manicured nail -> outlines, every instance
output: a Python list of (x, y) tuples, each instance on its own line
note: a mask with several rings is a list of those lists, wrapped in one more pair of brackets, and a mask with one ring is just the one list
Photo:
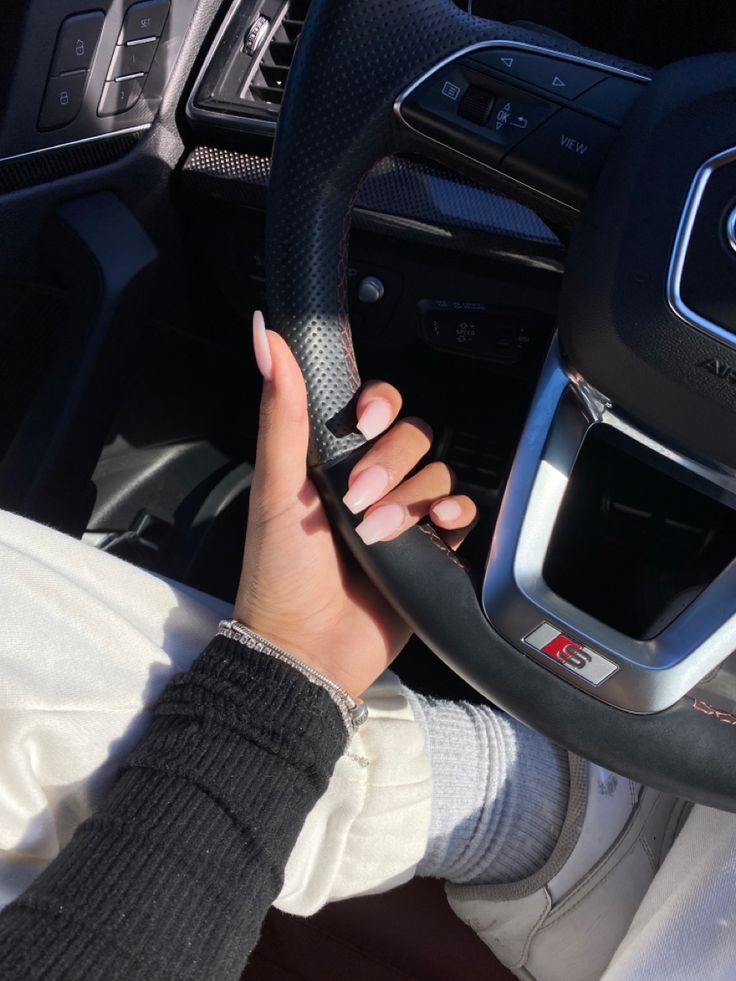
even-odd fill
[(388, 504), (378, 508), (369, 515), (354, 529), (365, 545), (370, 545), (382, 540), (397, 531), (405, 521), (405, 508), (398, 504)]
[(253, 316), (253, 343), (255, 356), (258, 367), (265, 381), (271, 381), (273, 372), (272, 359), (269, 346), (264, 317), (261, 311), (255, 310)]
[(450, 499), (445, 499), (432, 506), (432, 514), (442, 521), (453, 521), (459, 519), (462, 513), (462, 509), (460, 505), (457, 501)]
[(370, 401), (363, 409), (357, 421), (357, 428), (367, 440), (371, 440), (386, 430), (391, 422), (392, 410), (390, 403), (384, 399), (379, 398)]
[(385, 494), (390, 480), (388, 472), (381, 465), (375, 465), (367, 468), (358, 475), (343, 498), (343, 503), (353, 514), (357, 514), (376, 502)]

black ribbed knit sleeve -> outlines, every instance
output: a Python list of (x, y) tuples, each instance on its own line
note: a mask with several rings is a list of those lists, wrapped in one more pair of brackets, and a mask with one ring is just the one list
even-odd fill
[(149, 731), (125, 762), (101, 809), (79, 827), (70, 843), (21, 897), (0, 913), (0, 977), (5, 981), (227, 981), (239, 979), (267, 910), (280, 891), (286, 861), (309, 810), (325, 790), (336, 761), (345, 746), (346, 732), (338, 711), (328, 694), (288, 665), (217, 636), (188, 672), (173, 679), (156, 705)]

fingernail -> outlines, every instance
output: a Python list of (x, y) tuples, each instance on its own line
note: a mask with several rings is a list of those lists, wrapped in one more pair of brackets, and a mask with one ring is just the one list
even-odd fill
[(367, 403), (357, 421), (357, 428), (367, 440), (371, 440), (386, 430), (391, 422), (392, 410), (390, 403), (384, 399), (378, 398)]
[(405, 509), (399, 504), (388, 504), (376, 509), (357, 526), (355, 530), (358, 535), (367, 546), (380, 541), (398, 530), (405, 521)]
[(446, 499), (435, 504), (432, 508), (432, 513), (442, 521), (453, 521), (461, 517), (462, 510), (461, 506), (455, 501), (451, 499)]
[(272, 359), (269, 346), (265, 322), (263, 314), (260, 310), (255, 310), (253, 316), (253, 343), (255, 356), (258, 367), (264, 379), (267, 381), (272, 381)]
[(343, 498), (343, 504), (355, 515), (380, 499), (387, 490), (390, 480), (388, 472), (381, 465), (375, 465), (367, 468), (358, 475)]

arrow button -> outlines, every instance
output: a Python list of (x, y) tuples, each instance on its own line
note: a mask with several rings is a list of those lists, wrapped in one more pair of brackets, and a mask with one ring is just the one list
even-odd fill
[(472, 52), (469, 56), (472, 60), (496, 71), (507, 77), (511, 76), (559, 98), (574, 99), (606, 77), (604, 73), (571, 61), (509, 49), (492, 47)]

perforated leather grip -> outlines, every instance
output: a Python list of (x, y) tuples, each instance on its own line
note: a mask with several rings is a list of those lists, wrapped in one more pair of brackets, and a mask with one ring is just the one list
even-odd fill
[[(401, 149), (404, 138), (393, 112), (394, 102), (403, 90), (439, 61), (471, 44), (494, 39), (525, 42), (568, 53), (594, 55), (599, 62), (606, 57), (549, 35), (540, 36), (513, 26), (472, 17), (447, 0), (314, 0), (299, 45), (285, 94), (274, 151), (267, 206), (266, 268), (271, 326), (284, 335), (294, 351), (307, 381), (312, 427), (312, 463), (326, 463), (359, 446), (362, 439), (354, 430), (353, 398), (361, 382), (354, 355), (346, 304), (348, 239), (353, 203), (363, 178), (376, 161)], [(630, 65), (606, 58), (611, 65), (626, 68)]]

